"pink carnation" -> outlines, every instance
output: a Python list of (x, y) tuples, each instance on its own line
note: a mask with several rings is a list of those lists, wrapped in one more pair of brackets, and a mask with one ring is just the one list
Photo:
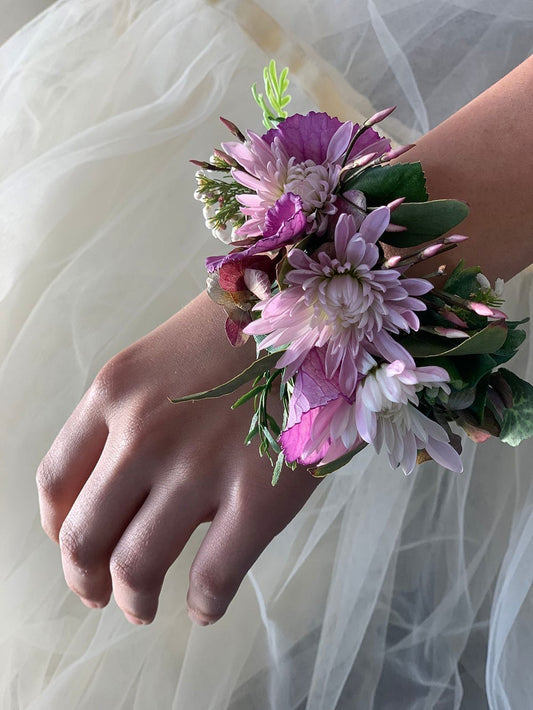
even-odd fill
[[(243, 194), (238, 197), (247, 220), (237, 233), (243, 238), (263, 236), (268, 223), (268, 213), (286, 192), (301, 197), (304, 220), (299, 234), (315, 232), (321, 235), (326, 232), (329, 218), (338, 213), (336, 189), (338, 184), (342, 161), (348, 147), (359, 126), (350, 122), (343, 123), (325, 113), (310, 112), (306, 115), (295, 114), (261, 137), (249, 130), (247, 142), (228, 142), (222, 144), (223, 149), (242, 167), (231, 171), (236, 181), (252, 190), (254, 194)], [(361, 134), (350, 152), (350, 161), (372, 152), (377, 157), (391, 150), (389, 141), (370, 128)]]

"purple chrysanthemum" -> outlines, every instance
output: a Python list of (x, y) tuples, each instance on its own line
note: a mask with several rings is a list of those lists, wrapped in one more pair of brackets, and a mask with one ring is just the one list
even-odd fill
[[(305, 221), (300, 233), (316, 232), (320, 235), (326, 231), (329, 218), (337, 213), (336, 193), (342, 161), (349, 145), (359, 126), (350, 122), (343, 123), (325, 113), (310, 112), (306, 115), (295, 114), (261, 137), (250, 131), (246, 143), (228, 142), (223, 144), (223, 150), (239, 163), (242, 168), (231, 171), (236, 181), (252, 190), (255, 194), (244, 194), (237, 197), (242, 205), (241, 211), (248, 219), (238, 231), (242, 238), (257, 237), (264, 234), (268, 212), (284, 194), (290, 193), (301, 198)], [(376, 157), (390, 151), (390, 142), (369, 127), (357, 139), (350, 152), (349, 161), (373, 152)]]
[(334, 244), (328, 243), (312, 256), (295, 247), (287, 257), (293, 269), (286, 276), (287, 288), (256, 306), (262, 316), (246, 327), (245, 333), (268, 336), (261, 342), (261, 348), (288, 347), (276, 365), (285, 369), (285, 380), (293, 376), (312, 348), (326, 347), (325, 369), (328, 379), (338, 376), (340, 389), (348, 397), (354, 393), (359, 373), (367, 370), (374, 354), (390, 362), (399, 358), (414, 367), (414, 362), (409, 354), (390, 334), (419, 329), (419, 320), (414, 311), (426, 310), (425, 303), (414, 297), (427, 293), (433, 286), (428, 281), (416, 278), (403, 278), (395, 269), (374, 269), (380, 255), (376, 243), (389, 223), (390, 211), (382, 206), (366, 217), (358, 228), (352, 216), (341, 215), (336, 226)]

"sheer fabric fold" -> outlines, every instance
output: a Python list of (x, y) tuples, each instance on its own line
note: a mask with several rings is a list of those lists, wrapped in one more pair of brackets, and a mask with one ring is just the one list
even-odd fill
[[(293, 110), (323, 109), (355, 120), (394, 103), (399, 109), (383, 126), (395, 141), (411, 140), (432, 127), (525, 59), (532, 49), (533, 9), (529, 2), (377, 0), (325, 3), (314, 0), (59, 0), (0, 46), (0, 233), (1, 543), (0, 707), (12, 710), (87, 709), (330, 710), (348, 708), (432, 710), (514, 710), (531, 706), (533, 678), (527, 667), (533, 632), (533, 499), (531, 442), (514, 449), (491, 441), (477, 447), (464, 441), (465, 473), (457, 476), (428, 463), (406, 478), (368, 450), (322, 485), (294, 521), (270, 545), (248, 575), (223, 620), (209, 628), (192, 627), (185, 606), (189, 564), (206, 528), (199, 528), (166, 578), (158, 617), (150, 628), (132, 628), (112, 602), (101, 614), (87, 611), (64, 585), (58, 551), (41, 531), (33, 476), (40, 459), (100, 367), (117, 352), (159, 324), (204, 287), (203, 258), (216, 247), (192, 198), (194, 170), (187, 159), (208, 157), (211, 147), (227, 137), (218, 115), (260, 131), (260, 118), (248, 90), (270, 56), (291, 65)], [(507, 285), (507, 312), (516, 319), (529, 315), (532, 304), (532, 272), (527, 270)], [(510, 367), (531, 380), (533, 372), (530, 341)], [(47, 3), (18, 2), (21, 22)]]

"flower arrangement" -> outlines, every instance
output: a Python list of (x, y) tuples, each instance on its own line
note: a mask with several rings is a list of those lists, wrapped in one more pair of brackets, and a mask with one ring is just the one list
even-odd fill
[[(266, 133), (242, 132), (233, 122), (221, 119), (234, 138), (215, 150), (209, 161), (191, 161), (198, 166), (196, 198), (203, 203), (206, 225), (215, 237), (232, 248), (229, 253), (207, 258), (209, 296), (226, 311), (226, 336), (237, 347), (253, 335), (257, 344), (257, 360), (240, 375), (216, 388), (170, 401), (177, 402), (226, 395), (251, 381), (251, 388), (232, 407), (253, 399), (254, 409), (246, 444), (258, 436), (260, 454), (270, 457), (275, 485), (284, 466), (306, 465), (314, 476), (323, 476), (343, 466), (367, 444), (387, 452), (391, 464), (409, 474), (417, 464), (432, 459), (451, 471), (462, 472), (461, 439), (451, 427), (460, 427), (478, 443), (493, 435), (513, 446), (533, 434), (533, 387), (500, 365), (511, 359), (526, 336), (521, 321), (511, 321), (501, 309), (502, 280), (492, 286), (478, 267), (467, 267), (461, 260), (450, 275), (440, 266), (421, 278), (408, 276), (410, 268), (458, 246), (467, 236), (448, 233), (469, 213), (465, 203), (455, 200), (429, 200), (421, 163), (389, 163), (413, 146), (395, 148), (373, 128), (395, 109), (382, 110), (360, 125), (321, 113), (287, 115), (288, 69), (278, 74), (273, 60), (264, 71), (265, 97), (252, 87), (253, 96), (262, 110)], [(268, 411), (269, 396), (281, 397), (284, 421), (277, 421)], [(434, 278), (447, 277), (442, 287), (436, 288)], [(390, 255), (390, 248), (401, 248), (401, 254)]]

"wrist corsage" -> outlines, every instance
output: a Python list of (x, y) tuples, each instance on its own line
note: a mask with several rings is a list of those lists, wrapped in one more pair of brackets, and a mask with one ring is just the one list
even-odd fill
[[(264, 72), (265, 96), (251, 89), (262, 111), (266, 133), (243, 132), (232, 122), (222, 119), (235, 138), (215, 150), (209, 161), (191, 161), (198, 165), (196, 198), (203, 203), (207, 228), (232, 249), (227, 254), (207, 258), (207, 292), (226, 312), (226, 334), (236, 347), (252, 336), (256, 340), (258, 357), (242, 374), (212, 390), (171, 401), (178, 402), (227, 395), (250, 381), (250, 389), (233, 407), (253, 399), (254, 412), (245, 444), (259, 438), (259, 452), (272, 460), (274, 484), (284, 466), (303, 464), (316, 476), (323, 476), (343, 466), (367, 444), (387, 451), (391, 465), (409, 474), (417, 463), (432, 459), (451, 471), (461, 472), (461, 438), (453, 429), (460, 426), (477, 443), (493, 435), (513, 446), (533, 434), (533, 387), (500, 365), (511, 359), (526, 336), (521, 321), (511, 321), (502, 310), (501, 279), (493, 287), (477, 267), (467, 267), (461, 260), (450, 274), (437, 265), (423, 278), (409, 276), (410, 268), (455, 247), (468, 237), (448, 233), (469, 213), (465, 203), (455, 200), (429, 200), (421, 163), (388, 164), (413, 146), (395, 148), (373, 128), (394, 109), (382, 110), (361, 125), (313, 112), (288, 116), (287, 68), (278, 76), (273, 60)], [(269, 397), (281, 397), (284, 421), (277, 421), (268, 410)], [(439, 289), (433, 282), (436, 277), (445, 282)]]

